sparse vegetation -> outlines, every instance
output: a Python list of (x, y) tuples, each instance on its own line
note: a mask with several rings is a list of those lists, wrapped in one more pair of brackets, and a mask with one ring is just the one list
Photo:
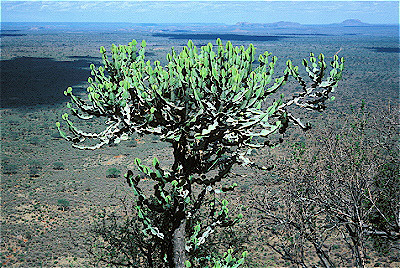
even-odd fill
[[(2, 36), (1, 113), (2, 216), (1, 221), (2, 232), (0, 261), (3, 267), (53, 267), (89, 267), (88, 253), (81, 247), (85, 240), (86, 228), (93, 220), (92, 216), (105, 209), (108, 215), (124, 207), (119, 200), (105, 198), (117, 188), (123, 196), (126, 189), (124, 178), (104, 179), (110, 164), (124, 172), (125, 167), (135, 170), (134, 157), (141, 158), (144, 165), (150, 165), (155, 154), (164, 168), (171, 163), (171, 148), (161, 141), (153, 141), (148, 135), (138, 136), (134, 148), (122, 142), (118, 147), (105, 147), (96, 152), (71, 150), (69, 145), (58, 139), (59, 133), (54, 132), (54, 121), (66, 111), (64, 103), (69, 100), (61, 93), (71, 84), (77, 94), (86, 93), (86, 79), (90, 74), (89, 63), (100, 64), (101, 60), (97, 55), (99, 46), (113, 42), (124, 45), (133, 38), (148, 40), (149, 60), (161, 59), (161, 66), (167, 64), (164, 56), (174, 46), (179, 52), (184, 44), (183, 40), (153, 36), (146, 26), (118, 31), (115, 27), (108, 32), (96, 31), (82, 31), (78, 28), (64, 30), (60, 25), (53, 29), (39, 27), (35, 30), (20, 30), (21, 36)], [(360, 99), (364, 99), (371, 115), (369, 122), (377, 125), (377, 129), (384, 129), (388, 126), (398, 128), (398, 84), (399, 70), (389, 66), (397, 66), (399, 60), (393, 48), (398, 47), (398, 27), (349, 27), (338, 29), (315, 26), (315, 30), (327, 35), (298, 35), (290, 29), (283, 29), (291, 35), (277, 41), (253, 41), (258, 53), (266, 50), (272, 51), (281, 59), (297, 59), (313, 50), (333, 55), (342, 47), (338, 55), (347, 58), (345, 76), (340, 88), (335, 94), (336, 100), (329, 103), (326, 115), (311, 113), (309, 117), (315, 131), (320, 132), (319, 124), (329, 118), (333, 125), (342, 121), (350, 111), (350, 105), (359, 105)], [(293, 267), (294, 265), (266, 246), (266, 236), (262, 234), (264, 226), (255, 224), (260, 220), (260, 215), (249, 209), (251, 205), (246, 197), (252, 194), (260, 196), (269, 195), (269, 200), (278, 195), (277, 186), (287, 183), (287, 176), (278, 175), (278, 165), (270, 160), (272, 155), (288, 160), (291, 151), (285, 147), (296, 142), (303, 142), (308, 152), (320, 144), (310, 144), (311, 137), (293, 129), (293, 136), (290, 132), (285, 135), (287, 141), (274, 149), (258, 149), (255, 155), (245, 155), (252, 161), (271, 170), (244, 169), (238, 166), (233, 167), (225, 186), (237, 181), (238, 185), (236, 190), (224, 194), (224, 198), (230, 201), (227, 206), (231, 215), (245, 214), (243, 218), (232, 229), (240, 238), (235, 238), (230, 246), (223, 238), (229, 234), (228, 229), (218, 229), (209, 239), (208, 251), (221, 252), (221, 248), (236, 248), (235, 257), (245, 250), (249, 251), (246, 262), (249, 267)], [(367, 251), (366, 266), (377, 267), (400, 266), (398, 240), (388, 240), (382, 237), (369, 237), (365, 243)], [(343, 242), (326, 240), (325, 244), (332, 254), (342, 254), (350, 249)], [(30, 177), (30, 162), (33, 158), (39, 162), (42, 168), (35, 171), (39, 177)], [(383, 197), (391, 192), (375, 192), (378, 209), (388, 204)], [(396, 154), (396, 145), (386, 142), (387, 132), (381, 132), (379, 143), (384, 144)], [(57, 202), (58, 198), (68, 200), (74, 205), (64, 213)], [(95, 120), (79, 125), (86, 130), (100, 127), (104, 124)], [(159, 26), (152, 26), (156, 30), (189, 30), (186, 26)], [(150, 178), (142, 178), (139, 185), (145, 190), (153, 190)], [(381, 119), (380, 115), (388, 106), (389, 102), (392, 109), (383, 118), (392, 118), (389, 122)], [(55, 171), (52, 164), (57, 161), (63, 161), (64, 169)], [(33, 135), (40, 138), (39, 146), (29, 143)], [(250, 41), (235, 41), (234, 45), (248, 46)], [(201, 27), (211, 33), (216, 31), (213, 25)], [(370, 221), (382, 218), (372, 210)], [(258, 32), (253, 32), (249, 35), (266, 35), (265, 29)], [(206, 45), (210, 40), (199, 40), (195, 43)], [(117, 151), (127, 158), (114, 158)], [(342, 266), (350, 266), (350, 261), (343, 259)], [(283, 63), (279, 61), (276, 69), (284, 68)], [(281, 29), (267, 34), (282, 33)], [(372, 183), (371, 190), (380, 188)], [(283, 202), (275, 203), (280, 210)], [(217, 32), (229, 31), (228, 27)], [(77, 261), (70, 262), (75, 255)], [(123, 222), (121, 214), (116, 215)], [(393, 165), (389, 160), (385, 165)], [(396, 190), (388, 185), (388, 190)], [(111, 227), (111, 221), (105, 221)], [(367, 140), (371, 133), (366, 133)], [(131, 216), (136, 216), (133, 209)]]
[[(395, 249), (400, 237), (400, 221), (399, 217), (400, 207), (399, 169), (398, 152), (395, 145), (399, 134), (389, 114), (381, 113), (378, 120), (373, 120), (362, 103), (360, 109), (354, 109), (353, 113), (334, 121), (330, 119), (323, 129), (308, 138), (307, 144), (299, 142), (293, 144), (292, 161), (277, 160), (278, 172), (285, 180), (275, 185), (277, 192), (254, 197), (254, 209), (260, 213), (263, 228), (266, 232), (266, 244), (285, 259), (291, 261), (293, 265), (333, 267), (345, 266), (349, 264), (358, 267), (363, 267), (368, 264), (371, 252), (378, 253), (383, 251), (387, 254)], [(329, 246), (333, 243), (341, 243), (347, 247)], [(372, 247), (368, 242), (371, 238), (376, 243)], [(387, 123), (375, 125), (378, 121)]]

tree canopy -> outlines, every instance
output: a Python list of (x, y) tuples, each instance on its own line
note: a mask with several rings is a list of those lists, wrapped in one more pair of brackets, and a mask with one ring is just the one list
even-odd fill
[[(128, 170), (125, 178), (137, 197), (135, 202), (138, 220), (142, 225), (143, 233), (155, 244), (162, 245), (157, 252), (149, 253), (150, 248), (142, 244), (145, 255), (156, 255), (170, 267), (183, 267), (206, 260), (205, 256), (200, 256), (196, 253), (216, 228), (231, 226), (244, 215), (230, 217), (227, 202), (216, 195), (234, 189), (237, 184), (224, 187), (217, 186), (228, 175), (235, 164), (253, 164), (247, 157), (248, 149), (275, 145), (269, 137), (275, 133), (283, 134), (291, 122), (305, 130), (311, 128), (288, 110), (292, 106), (321, 111), (325, 108), (325, 102), (340, 80), (344, 66), (344, 60), (335, 55), (330, 63), (330, 72), (323, 53), (316, 57), (312, 54), (302, 62), (308, 79), (303, 79), (298, 67), (288, 60), (284, 72), (278, 75), (275, 70), (277, 57), (268, 52), (259, 55), (256, 63), (254, 46), (250, 43), (249, 48), (233, 46), (230, 41), (224, 45), (219, 38), (214, 47), (211, 43), (198, 49), (191, 40), (178, 54), (174, 48), (167, 56), (167, 66), (161, 66), (160, 61), (145, 61), (146, 42), (142, 41), (139, 47), (135, 39), (127, 45), (112, 46), (110, 55), (103, 46), (101, 52), (104, 66), (96, 67), (92, 64), (86, 101), (79, 97), (69, 87), (64, 93), (72, 99), (68, 105), (72, 114), (80, 119), (107, 118), (106, 126), (103, 131), (91, 133), (80, 130), (71, 120), (67, 113), (62, 116), (72, 135), (67, 135), (57, 123), (61, 135), (77, 148), (94, 150), (102, 146), (127, 140), (132, 133), (159, 135), (161, 140), (170, 143), (173, 149), (173, 163), (171, 167), (163, 167), (155, 157), (151, 166), (145, 166), (138, 157), (134, 161), (141, 175)], [(301, 91), (286, 97), (278, 91), (290, 80), (296, 81)], [(155, 182), (153, 195), (149, 196), (145, 194), (140, 184), (143, 174)], [(238, 267), (244, 260), (232, 258), (225, 262), (228, 267)], [(87, 144), (86, 139), (95, 140), (96, 144)], [(147, 259), (147, 265), (152, 266), (153, 260)], [(204, 218), (204, 207), (207, 211)]]

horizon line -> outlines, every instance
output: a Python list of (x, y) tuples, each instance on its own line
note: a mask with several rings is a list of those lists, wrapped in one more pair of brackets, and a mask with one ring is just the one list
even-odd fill
[[(281, 22), (288, 23), (294, 23), (299, 24), (303, 26), (324, 25), (338, 25), (342, 24), (345, 20), (341, 22), (329, 23), (323, 23), (305, 24), (293, 21), (280, 21), (260, 23), (256, 23), (244, 21), (240, 21), (233, 24), (228, 24), (220, 22), (129, 22), (119, 21), (115, 22), (93, 21), (1, 21), (0, 23), (87, 23), (110, 24), (115, 24), (119, 23), (130, 24), (140, 24), (147, 25), (145, 24), (151, 25), (149, 24), (156, 25), (191, 25), (195, 24), (210, 25), (219, 25), (234, 26), (240, 23), (246, 23), (258, 25), (268, 24), (272, 24)], [(380, 25), (382, 26), (386, 25), (387, 26), (400, 26), (400, 22), (398, 23), (367, 23), (360, 21), (362, 23), (367, 25), (363, 25), (345, 26), (346, 27), (364, 27)], [(347, 19), (350, 20), (356, 20), (354, 19)]]

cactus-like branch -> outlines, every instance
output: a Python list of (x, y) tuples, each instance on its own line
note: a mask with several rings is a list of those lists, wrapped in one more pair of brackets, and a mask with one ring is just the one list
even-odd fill
[[(208, 195), (216, 195), (215, 186), (226, 178), (235, 164), (256, 166), (246, 155), (248, 148), (275, 145), (267, 139), (274, 133), (284, 134), (290, 122), (305, 130), (309, 129), (309, 125), (304, 123), (289, 111), (291, 106), (320, 111), (325, 108), (325, 103), (341, 78), (344, 67), (344, 60), (334, 56), (329, 74), (323, 53), (316, 58), (311, 52), (309, 59), (302, 62), (309, 79), (304, 79), (300, 76), (298, 66), (294, 66), (290, 60), (286, 62), (286, 68), (279, 76), (275, 70), (277, 58), (266, 52), (258, 57), (259, 65), (254, 67), (255, 49), (252, 44), (247, 48), (233, 46), (229, 41), (224, 46), (219, 38), (216, 49), (211, 43), (198, 49), (191, 40), (179, 53), (173, 49), (167, 56), (167, 66), (161, 66), (159, 61), (145, 61), (145, 41), (138, 47), (135, 39), (126, 46), (112, 46), (110, 60), (104, 47), (100, 49), (104, 66), (96, 67), (91, 65), (87, 100), (83, 100), (73, 94), (72, 88), (68, 88), (64, 93), (71, 98), (71, 103), (67, 105), (73, 115), (81, 119), (100, 117), (107, 119), (107, 127), (98, 133), (91, 133), (79, 130), (66, 114), (62, 116), (73, 136), (68, 136), (57, 122), (60, 134), (77, 148), (93, 150), (105, 145), (127, 139), (133, 133), (146, 134), (153, 133), (172, 145), (175, 163), (168, 169), (161, 169), (158, 160), (154, 159), (152, 168), (143, 165), (139, 159), (134, 160), (140, 175), (135, 175), (129, 170), (125, 178), (137, 197), (136, 208), (138, 217), (143, 226), (143, 231), (148, 237), (166, 245), (165, 250), (170, 250), (175, 231), (185, 226), (184, 221), (193, 224)], [(225, 200), (221, 205), (221, 210), (217, 212), (216, 203), (209, 204), (211, 223), (195, 228), (189, 235), (193, 241), (187, 245), (187, 250), (196, 250), (217, 227), (230, 226), (238, 220), (229, 218)], [(302, 91), (286, 97), (277, 92), (291, 80), (297, 81)], [(141, 175), (154, 180), (154, 194), (149, 198), (140, 188)], [(167, 254), (168, 266), (174, 266), (173, 256)], [(86, 139), (97, 140), (96, 145), (85, 145)], [(196, 197), (193, 191), (194, 186), (203, 188)], [(263, 143), (254, 142), (254, 137), (264, 137)], [(233, 186), (222, 188), (220, 192), (234, 190)]]

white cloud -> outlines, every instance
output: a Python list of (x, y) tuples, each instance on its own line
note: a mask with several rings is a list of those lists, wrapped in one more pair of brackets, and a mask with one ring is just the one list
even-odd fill
[(69, 19), (78, 20), (80, 15), (82, 20), (92, 20), (103, 18), (109, 21), (116, 20), (138, 22), (142, 20), (146, 22), (174, 21), (185, 22), (222, 22), (230, 24), (238, 21), (271, 22), (280, 20), (295, 21), (306, 23), (311, 20), (315, 23), (325, 23), (326, 19), (339, 22), (343, 17), (360, 19), (367, 18), (371, 21), (379, 21), (379, 19), (371, 17), (375, 14), (380, 15), (380, 19), (388, 17), (385, 12), (396, 14), (393, 10), (398, 9), (398, 1), (384, 2), (377, 1), (373, 2), (347, 1), (317, 1), (313, 2), (297, 1), (286, 2), (278, 1), (202, 1), (150, 1), (146, 0), (140, 1), (111, 1), (107, 0), (89, 1), (58, 1), (54, 0), (48, 1), (11, 1), (3, 0), (1, 4), (3, 16), (10, 20), (16, 20), (16, 14), (20, 14), (21, 21), (29, 14), (40, 14), (40, 18), (44, 19), (53, 14), (61, 14), (60, 19)]
[(1, 8), (5, 11), (22, 10), (30, 9), (29, 8), (32, 3), (30, 2), (9, 2), (3, 1), (1, 5)]

